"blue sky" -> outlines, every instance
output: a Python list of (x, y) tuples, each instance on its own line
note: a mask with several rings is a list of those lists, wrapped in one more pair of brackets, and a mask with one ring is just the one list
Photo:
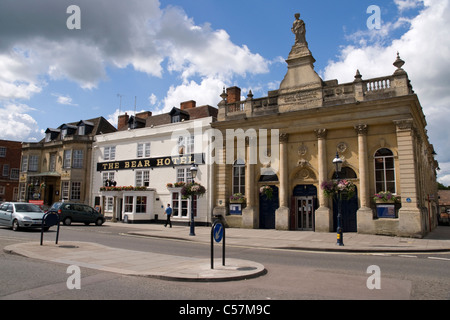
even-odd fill
[[(59, 126), (64, 123), (103, 116), (115, 124), (119, 110), (119, 93), (122, 97), (121, 112), (134, 112), (136, 98), (136, 111), (149, 110), (155, 113), (165, 112), (187, 100), (196, 100), (198, 105), (206, 104), (217, 106), (222, 87), (236, 85), (242, 88), (244, 97), (250, 88), (256, 97), (266, 96), (268, 90), (277, 89), (286, 72), (286, 58), (295, 40), (290, 28), (298, 11), (306, 24), (309, 47), (316, 60), (315, 69), (324, 80), (338, 79), (340, 83), (352, 81), (357, 68), (365, 79), (392, 74), (395, 69), (392, 65), (399, 50), (415, 91), (418, 95), (427, 118), (430, 141), (434, 144), (441, 170), (438, 177), (445, 184), (450, 184), (450, 150), (448, 116), (450, 109), (449, 77), (450, 63), (450, 7), (449, 0), (325, 0), (309, 1), (287, 0), (227, 0), (145, 0), (1, 0), (0, 5), (0, 83), (1, 139), (36, 141), (41, 139), (46, 128)], [(68, 30), (66, 23), (73, 14), (65, 12), (71, 4), (80, 7), (80, 29)], [(373, 13), (366, 11), (372, 4), (380, 8), (380, 29), (368, 29), (367, 21)]]

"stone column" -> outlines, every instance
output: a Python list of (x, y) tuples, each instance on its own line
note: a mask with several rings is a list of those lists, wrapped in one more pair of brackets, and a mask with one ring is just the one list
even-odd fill
[(416, 157), (413, 121), (412, 119), (407, 119), (403, 120), (395, 120), (396, 128), (398, 152), (399, 181), (397, 181), (397, 189), (401, 191), (402, 206), (398, 214), (399, 221), (398, 236), (405, 236), (422, 237), (425, 232), (422, 222), (421, 212), (419, 206), (419, 194), (417, 186), (417, 180), (418, 180), (415, 157)]
[(279, 197), (280, 205), (275, 214), (275, 221), (276, 229), (281, 230), (289, 230), (289, 213), (290, 215), (288, 196), (289, 198), (289, 188), (288, 165), (288, 140), (289, 136), (285, 133), (280, 133), (280, 150), (279, 185)]
[(369, 186), (368, 154), (367, 151), (367, 138), (368, 126), (365, 124), (360, 124), (355, 126), (354, 127), (356, 132), (358, 136), (358, 147), (359, 169), (359, 173), (358, 177), (360, 182), (359, 192), (360, 207), (357, 212), (357, 231), (361, 233), (374, 233), (373, 211), (370, 207)]
[(318, 165), (319, 181), (318, 190), (319, 208), (315, 212), (315, 231), (320, 232), (328, 232), (332, 231), (333, 224), (332, 223), (333, 219), (332, 212), (329, 207), (329, 200), (325, 197), (321, 188), (321, 183), (327, 180), (327, 174), (328, 160), (331, 162), (332, 159), (327, 159), (326, 144), (327, 129), (321, 129), (316, 129), (315, 131), (318, 141)]
[(251, 150), (255, 138), (251, 137), (246, 137), (245, 144), (246, 142), (246, 154), (245, 167), (246, 165), (245, 174), (245, 186), (246, 208), (242, 211), (243, 216), (242, 220), (242, 224), (244, 228), (258, 228), (258, 218), (255, 213), (255, 207), (254, 209), (255, 201), (255, 190), (257, 187), (255, 184), (255, 174), (254, 170), (255, 164), (251, 161), (253, 157), (251, 156), (250, 152), (256, 152)]

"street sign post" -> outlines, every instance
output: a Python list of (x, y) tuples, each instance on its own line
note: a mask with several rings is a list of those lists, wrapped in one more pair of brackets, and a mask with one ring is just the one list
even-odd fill
[(218, 221), (215, 221), (211, 229), (211, 269), (214, 269), (214, 241), (218, 243), (222, 242), (222, 265), (225, 266), (225, 229), (222, 223)]

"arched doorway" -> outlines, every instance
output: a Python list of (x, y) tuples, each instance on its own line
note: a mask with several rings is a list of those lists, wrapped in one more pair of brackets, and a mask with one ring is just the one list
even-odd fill
[(266, 195), (259, 193), (259, 229), (275, 229), (275, 212), (279, 207), (279, 188), (274, 185), (269, 185), (273, 190), (272, 194), (272, 198), (270, 200)]
[[(357, 197), (358, 191), (356, 187), (353, 197), (349, 199), (343, 199), (341, 203), (342, 224), (343, 232), (357, 232), (357, 221), (358, 199)], [(346, 179), (356, 179), (357, 177), (356, 172), (352, 168), (348, 167), (343, 167), (339, 175), (339, 180)], [(338, 202), (337, 196), (333, 196), (333, 231), (337, 231)], [(336, 177), (336, 172), (334, 172), (332, 177)]]

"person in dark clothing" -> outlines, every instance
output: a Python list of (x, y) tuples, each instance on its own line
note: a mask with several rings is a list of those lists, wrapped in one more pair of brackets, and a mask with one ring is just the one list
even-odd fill
[(170, 204), (167, 204), (167, 208), (165, 210), (165, 214), (167, 215), (167, 219), (165, 224), (164, 226), (166, 227), (168, 223), (170, 226), (170, 228), (172, 228), (172, 224), (170, 219), (171, 217), (172, 211), (172, 207), (171, 209)]

